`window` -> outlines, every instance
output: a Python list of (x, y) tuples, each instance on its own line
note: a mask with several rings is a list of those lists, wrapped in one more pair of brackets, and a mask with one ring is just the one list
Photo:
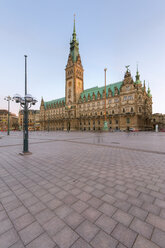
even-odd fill
[(113, 100), (109, 100), (109, 105), (112, 101)]
[(125, 113), (125, 109), (123, 107), (123, 113)]
[(102, 112), (99, 114), (102, 115)]
[(128, 100), (133, 100), (133, 96), (131, 95), (132, 96), (128, 96)]
[(139, 107), (139, 111), (141, 114), (141, 107)]
[(116, 120), (116, 124), (118, 124), (118, 120)]
[(112, 110), (112, 114), (114, 114), (114, 110)]
[(100, 121), (98, 119), (98, 125), (100, 125)]
[(113, 121), (109, 120), (109, 124), (112, 124), (112, 122)]
[(115, 97), (114, 102), (119, 102), (119, 100), (120, 99), (116, 98)]
[(131, 107), (131, 112), (133, 112), (133, 107)]
[(126, 120), (127, 124), (131, 123), (130, 122), (130, 119), (128, 117)]

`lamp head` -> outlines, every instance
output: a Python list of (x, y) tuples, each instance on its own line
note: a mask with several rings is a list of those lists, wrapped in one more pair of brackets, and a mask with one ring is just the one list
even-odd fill
[(21, 96), (19, 94), (15, 94), (13, 97), (13, 100), (17, 101), (15, 102), (18, 103), (21, 101)]
[(25, 98), (28, 103), (31, 103), (33, 100), (33, 98), (31, 94), (27, 94), (26, 93)]

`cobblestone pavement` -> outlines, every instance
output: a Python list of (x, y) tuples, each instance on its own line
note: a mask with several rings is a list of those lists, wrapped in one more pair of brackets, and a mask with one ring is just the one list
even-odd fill
[(165, 248), (165, 133), (117, 133), (49, 132), (30, 133), (30, 143), (29, 148), (32, 154), (24, 156), (19, 155), (22, 149), (22, 133), (12, 133), (9, 137), (1, 132), (0, 137), (0, 248), (100, 248)]

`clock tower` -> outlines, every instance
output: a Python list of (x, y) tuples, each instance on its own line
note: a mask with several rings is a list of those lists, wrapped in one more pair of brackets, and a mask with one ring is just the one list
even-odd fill
[(80, 95), (84, 89), (83, 76), (83, 69), (79, 52), (79, 43), (76, 38), (75, 23), (75, 17), (74, 20), (74, 25), (73, 30), (72, 39), (70, 43), (70, 51), (67, 63), (65, 70), (65, 76), (66, 80), (65, 85), (65, 99), (66, 105), (71, 104), (69, 105), (73, 105), (77, 103), (79, 99)]

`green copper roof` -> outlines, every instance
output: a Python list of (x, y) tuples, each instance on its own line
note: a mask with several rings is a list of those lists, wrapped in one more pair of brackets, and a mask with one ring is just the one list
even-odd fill
[[(96, 87), (91, 88), (83, 91), (80, 96), (81, 96), (82, 100), (83, 99), (85, 95), (86, 99), (88, 98), (88, 94), (89, 94), (91, 99), (92, 99), (93, 95), (94, 92), (96, 99), (97, 97), (98, 91), (100, 94), (102, 99), (103, 92), (105, 88), (105, 86), (101, 87), (96, 86)], [(123, 83), (124, 82), (118, 82), (116, 83), (107, 85), (106, 88), (106, 94), (108, 94), (108, 90), (109, 88), (112, 92), (113, 97), (114, 96), (115, 88), (117, 88), (120, 92), (120, 88)]]
[(138, 80), (134, 83), (139, 84), (141, 84), (141, 82), (142, 81)]
[(58, 104), (63, 102), (63, 100), (65, 105), (65, 97), (57, 99), (51, 101), (45, 102), (44, 103), (44, 107), (47, 108), (53, 104), (57, 104), (58, 102)]
[(150, 88), (148, 87), (147, 95), (150, 97), (152, 97)]
[(74, 20), (74, 24), (72, 37), (73, 37), (71, 42), (70, 43), (70, 52), (72, 59), (72, 60), (74, 64), (77, 60), (79, 53), (79, 44), (76, 38), (76, 34), (75, 23), (75, 17)]

